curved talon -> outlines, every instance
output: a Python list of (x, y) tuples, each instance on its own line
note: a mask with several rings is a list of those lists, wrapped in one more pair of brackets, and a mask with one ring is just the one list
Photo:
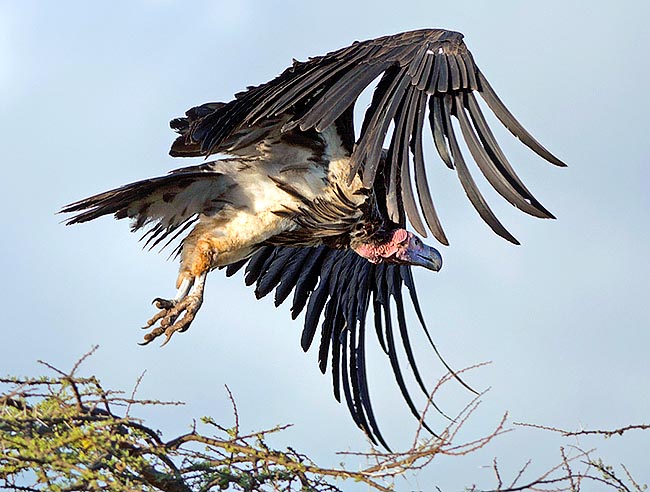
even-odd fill
[(172, 299), (155, 298), (152, 302), (158, 309), (163, 309), (167, 310), (172, 308), (176, 303), (176, 300)]

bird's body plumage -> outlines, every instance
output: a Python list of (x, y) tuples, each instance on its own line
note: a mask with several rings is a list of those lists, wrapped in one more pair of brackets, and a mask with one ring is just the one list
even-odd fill
[[(73, 203), (62, 211), (78, 213), (68, 223), (83, 222), (108, 214), (133, 219), (133, 230), (147, 228), (144, 237), (153, 246), (180, 239), (181, 266), (174, 300), (157, 299), (160, 311), (150, 322), (152, 329), (145, 341), (186, 330), (201, 305), (207, 272), (225, 266), (229, 275), (246, 265), (246, 283), (255, 283), (258, 298), (276, 290), (276, 306), (293, 293), (292, 316), (306, 310), (302, 346), (309, 348), (321, 323), (319, 365), (324, 372), (330, 358), (336, 398), (342, 389), (355, 422), (372, 438), (384, 442), (372, 413), (365, 372), (365, 323), (369, 305), (373, 305), (375, 330), (390, 361), (399, 386), (413, 414), (419, 415), (406, 387), (396, 352), (395, 333), (402, 339), (406, 356), (421, 390), (428, 392), (415, 364), (405, 323), (403, 285), (426, 332), (413, 282), (411, 264), (438, 270), (442, 262), (439, 253), (404, 228), (409, 224), (424, 237), (429, 230), (440, 243), (448, 244), (429, 191), (421, 137), (427, 116), (436, 148), (445, 165), (457, 172), (462, 188), (480, 215), (497, 234), (512, 242), (517, 242), (494, 215), (475, 184), (457, 141), (458, 129), (479, 169), (499, 194), (522, 211), (541, 218), (552, 217), (517, 177), (488, 127), (474, 94), (478, 92), (503, 124), (526, 145), (553, 164), (564, 165), (536, 141), (507, 110), (477, 68), (459, 33), (436, 29), (409, 32), (362, 42), (304, 62), (296, 62), (272, 81), (238, 94), (230, 103), (208, 103), (191, 109), (170, 124), (180, 134), (169, 153), (179, 157), (204, 157), (223, 153), (231, 157), (173, 171), (169, 175), (138, 182)], [(358, 95), (379, 77), (357, 139), (354, 132), (353, 111)]]

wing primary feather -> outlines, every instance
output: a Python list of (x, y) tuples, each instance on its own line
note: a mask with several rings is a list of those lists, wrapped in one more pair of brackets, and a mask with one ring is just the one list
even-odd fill
[(399, 141), (400, 135), (400, 123), (403, 119), (403, 112), (399, 111), (400, 116), (393, 131), (386, 160), (386, 163), (389, 167), (388, 180), (388, 184), (386, 192), (386, 203), (389, 219), (395, 223), (401, 224), (404, 217), (404, 207), (399, 205), (403, 204), (400, 174), (402, 169), (400, 163), (400, 146), (395, 143)]
[(358, 163), (363, 162), (363, 171), (362, 182), (367, 187), (371, 187), (374, 181), (379, 160), (381, 156), (383, 143), (391, 120), (394, 116), (401, 101), (403, 92), (409, 81), (405, 70), (400, 70), (386, 93), (377, 108), (372, 106), (367, 110), (373, 114), (368, 130), (362, 137), (352, 157), (353, 163), (352, 169), (358, 169)]
[(310, 254), (298, 279), (295, 287), (291, 310), (292, 319), (296, 319), (305, 307), (307, 300), (315, 288), (321, 273), (321, 268), (328, 251), (328, 247), (320, 246)]
[[(201, 151), (204, 155), (208, 155), (216, 151), (223, 140), (234, 130), (233, 125), (228, 122), (246, 118), (246, 114), (262, 96), (262, 89), (248, 96), (248, 100), (249, 104), (243, 104), (239, 105), (237, 99), (228, 103), (223, 107), (202, 119), (195, 127), (191, 129), (188, 135), (193, 141), (201, 143)], [(266, 90), (272, 90), (268, 86)]]
[(260, 273), (257, 279), (257, 284), (255, 294), (258, 299), (262, 297), (257, 291), (257, 287), (264, 282), (265, 278), (270, 276), (274, 276), (270, 271), (276, 263), (279, 263), (285, 261), (287, 257), (287, 250), (284, 248), (274, 248), (272, 252), (268, 257), (260, 269)]
[(398, 152), (400, 169), (401, 187), (404, 207), (408, 218), (415, 230), (423, 237), (427, 237), (426, 228), (420, 216), (413, 193), (409, 163), (410, 158), (409, 149), (409, 142), (415, 119), (416, 105), (413, 101), (416, 89), (411, 87), (405, 98), (405, 105), (400, 112), (398, 122), (395, 129), (395, 134), (398, 135)]
[(385, 339), (382, 311), (385, 301), (388, 296), (384, 278), (385, 265), (378, 265), (372, 266), (373, 272), (373, 303), (376, 335), (383, 350), (388, 356), (388, 351)]
[(350, 384), (355, 385), (351, 378), (348, 368), (348, 350), (347, 343), (348, 337), (344, 335), (342, 339), (341, 356), (342, 354), (341, 363), (343, 387), (347, 405), (350, 413), (357, 426), (363, 431), (374, 444), (377, 444), (377, 441), (371, 432), (361, 409), (356, 406), (357, 401), (354, 397), (354, 385), (351, 392)]
[(340, 369), (341, 359), (340, 361), (341, 348), (340, 341), (332, 339), (332, 346), (331, 350), (332, 358), (332, 367), (331, 371), (332, 375), (332, 384), (333, 394), (335, 398), (340, 404), (341, 400), (340, 395), (341, 378)]
[[(451, 367), (442, 356), (439, 351), (430, 334), (423, 315), (415, 287), (415, 283), (413, 278), (412, 271), (410, 266), (400, 266), (400, 273), (409, 293), (413, 306), (421, 326), (427, 338), (429, 343), (439, 359), (445, 367), (454, 377), (460, 384), (473, 393), (478, 395), (479, 393), (469, 386)], [(443, 412), (439, 410), (440, 413), (451, 420), (451, 418), (447, 417)]]
[(437, 92), (442, 93), (446, 93), (449, 89), (449, 70), (447, 60), (447, 58), (444, 53), (440, 53), (436, 55), (435, 63), (440, 65), (438, 80), (437, 81)]
[(413, 79), (412, 84), (416, 86), (418, 90), (422, 91), (426, 89), (434, 64), (435, 55), (427, 48), (426, 51), (427, 52), (426, 57), (423, 61), (420, 62), (421, 67)]
[(327, 304), (324, 311), (324, 319), (321, 328), (321, 341), (319, 347), (318, 362), (321, 373), (325, 374), (327, 367), (327, 360), (329, 352), (330, 343), (335, 324), (339, 322), (338, 317), (338, 312), (336, 304), (331, 299)]
[(445, 96), (444, 127), (445, 133), (450, 144), (452, 156), (461, 184), (470, 201), (481, 217), (490, 227), (496, 234), (515, 244), (521, 244), (505, 228), (495, 216), (487, 204), (477, 187), (466, 165), (454, 133), (450, 118), (454, 100), (449, 96)]
[(498, 144), (484, 117), (473, 93), (467, 93), (465, 96), (465, 104), (469, 111), (473, 124), (484, 147), (490, 156), (491, 160), (500, 167), (502, 174), (507, 177), (512, 185), (521, 195), (530, 200), (533, 205), (544, 214), (545, 218), (555, 218), (552, 213), (542, 206), (540, 202), (536, 200), (517, 175)]
[[(387, 176), (385, 178), (387, 182), (386, 189), (386, 209), (390, 220), (395, 223), (401, 224), (403, 218), (402, 210), (397, 199), (401, 197), (400, 182), (398, 179), (400, 168), (397, 163), (398, 157), (395, 151), (395, 146), (391, 143), (386, 158), (386, 163), (389, 167)], [(392, 140), (397, 139), (397, 135), (394, 131)]]
[(309, 257), (312, 253), (311, 248), (301, 248), (293, 257), (292, 261), (286, 271), (282, 273), (282, 279), (276, 290), (274, 298), (274, 303), (276, 307), (283, 303), (296, 285), (299, 277), (304, 271), (305, 264)]
[(271, 246), (268, 246), (263, 248), (252, 257), (246, 268), (246, 272), (244, 280), (246, 285), (249, 286), (256, 282), (262, 272), (263, 267), (266, 262), (275, 252), (275, 248)]
[(345, 330), (347, 334), (346, 338), (349, 343), (348, 356), (349, 354), (349, 379), (351, 386), (354, 406), (359, 416), (359, 420), (363, 423), (363, 428), (366, 434), (374, 434), (371, 430), (371, 426), (368, 421), (365, 403), (361, 394), (359, 382), (361, 375), (357, 357), (358, 353), (357, 344), (358, 343), (356, 329), (355, 325), (346, 324)]
[(364, 89), (387, 68), (386, 64), (368, 66), (367, 70), (361, 73), (354, 72), (350, 72), (346, 74), (334, 84), (326, 93), (298, 122), (301, 129), (305, 130), (314, 126), (317, 131), (321, 132), (334, 122), (347, 107), (354, 103)]
[(357, 279), (356, 304), (356, 310), (354, 316), (359, 320), (365, 319), (368, 309), (370, 301), (370, 272), (372, 264), (368, 262), (357, 260), (356, 265), (355, 278)]
[(458, 91), (462, 86), (462, 82), (459, 68), (456, 56), (452, 54), (446, 55), (447, 63), (449, 68), (450, 76), (450, 86), (453, 91)]
[(443, 111), (442, 104), (442, 96), (434, 96), (430, 98), (429, 105), (429, 120), (432, 133), (434, 138), (434, 142), (439, 155), (448, 168), (454, 170), (454, 165), (450, 156), (448, 147), (445, 141), (444, 130), (444, 123), (442, 115)]
[(514, 189), (508, 177), (503, 175), (493, 160), (489, 157), (484, 148), (479, 141), (474, 131), (466, 114), (461, 94), (455, 94), (455, 100), (456, 116), (459, 121), (462, 135), (474, 160), (488, 181), (498, 193), (514, 206), (531, 215), (542, 218), (548, 218), (548, 216), (526, 200), (530, 196), (523, 196)]
[(352, 331), (356, 330), (358, 322), (356, 306), (357, 306), (357, 294), (362, 287), (359, 283), (359, 264), (352, 258), (346, 255), (347, 264), (344, 268), (346, 273), (340, 277), (335, 295), (341, 308), (345, 321), (347, 327)]
[[(380, 303), (375, 299), (373, 299), (373, 314), (375, 331), (380, 345), (384, 353), (388, 354), (388, 351), (386, 347), (386, 343), (383, 335), (382, 312), (382, 308)], [(374, 296), (374, 290), (373, 293)]]
[(460, 84), (463, 89), (468, 89), (470, 86), (468, 71), (461, 53), (459, 53), (453, 56), (460, 72), (461, 84)]
[[(360, 135), (365, 135), (367, 141), (367, 135), (369, 132), (369, 128), (376, 126), (376, 121), (378, 117), (377, 112), (377, 108), (381, 108), (385, 105), (390, 93), (396, 82), (399, 71), (396, 67), (392, 67), (385, 71), (379, 82), (373, 92), (371, 103), (364, 115), (361, 127)], [(354, 161), (355, 156), (361, 152), (359, 148), (362, 142), (360, 139), (353, 154), (353, 160), (349, 177), (349, 183), (355, 177), (358, 171), (364, 163), (365, 156)]]
[[(409, 364), (418, 385), (427, 399), (431, 398), (431, 394), (424, 384), (417, 366), (410, 342), (406, 322), (404, 306), (401, 292), (398, 288), (394, 293), (397, 315), (398, 325), (402, 342), (407, 358)], [(423, 427), (427, 429), (432, 435), (437, 436), (437, 435), (421, 418), (421, 416), (418, 412), (419, 417), (422, 422)], [(435, 410), (445, 417), (449, 418), (432, 400), (431, 403)]]
[[(445, 413), (440, 408), (431, 398), (432, 394), (426, 387), (422, 379), (413, 354), (407, 327), (404, 309), (404, 305), (401, 290), (396, 295), (396, 301), (401, 307), (398, 311), (398, 321), (405, 352), (415, 378), (420, 388), (424, 394), (429, 400), (433, 408), (440, 414), (451, 421), (452, 419)], [(399, 270), (399, 274), (403, 282), (406, 284), (408, 278), (413, 286), (412, 274), (409, 266), (400, 266)], [(419, 305), (417, 298), (411, 292), (411, 287), (407, 286), (412, 303), (417, 312)], [(426, 336), (431, 340), (427, 329), (422, 319), (421, 324)], [(444, 364), (444, 361), (436, 351), (437, 355)], [(455, 373), (448, 368), (449, 372), (455, 375)]]
[(292, 250), (286, 249), (278, 249), (276, 250), (279, 251), (278, 256), (265, 270), (263, 275), (259, 280), (256, 287), (255, 292), (256, 297), (259, 299), (269, 294), (280, 282), (286, 265), (295, 257)]
[[(391, 317), (390, 302), (386, 302), (384, 309), (385, 317), (384, 321), (386, 329), (386, 338), (389, 354), (388, 353), (390, 363), (397, 383), (404, 400), (409, 408), (414, 417), (420, 420), (422, 416), (418, 411), (411, 397), (403, 377), (399, 363), (395, 344)], [(390, 285), (390, 280), (388, 282), (388, 286), (390, 293), (394, 290)], [(390, 279), (391, 274), (391, 269), (388, 269), (387, 275)]]
[(419, 91), (417, 104), (413, 105), (417, 108), (417, 118), (414, 124), (411, 142), (411, 149), (413, 153), (415, 179), (418, 195), (424, 218), (429, 228), (437, 240), (445, 245), (449, 244), (435, 209), (428, 185), (424, 161), (422, 142), (422, 130), (424, 118), (426, 110), (427, 98), (425, 93)]
[(345, 297), (344, 286), (348, 284), (349, 277), (348, 273), (350, 270), (349, 266), (350, 260), (350, 256), (343, 256), (335, 255), (337, 260), (333, 265), (327, 279), (329, 300), (325, 309), (325, 317), (322, 327), (321, 343), (318, 356), (319, 367), (324, 374), (327, 367), (327, 356), (331, 339), (337, 339), (346, 324), (344, 317), (344, 306), (342, 307), (340, 301)]
[[(397, 77), (397, 82), (387, 94), (390, 98), (381, 110), (377, 110), (375, 114), (384, 115), (379, 117), (380, 121), (371, 126), (369, 133), (373, 136), (367, 139), (363, 136), (359, 145), (361, 146), (366, 157), (364, 165), (362, 180), (365, 186), (370, 187), (374, 181), (379, 160), (381, 156), (384, 141), (389, 125), (402, 101), (402, 93), (408, 83), (408, 79), (403, 71)], [(398, 145), (397, 141), (394, 145)], [(363, 147), (364, 143), (366, 148)]]
[(344, 394), (347, 407), (349, 412), (357, 426), (366, 432), (360, 422), (358, 414), (354, 406), (350, 389), (350, 385), (348, 373), (347, 341), (347, 337), (343, 336), (339, 342), (341, 344), (340, 351), (340, 369), (341, 373), (340, 376)]
[(378, 426), (371, 403), (366, 373), (365, 346), (365, 322), (360, 322), (358, 328), (358, 342), (356, 352), (356, 361), (358, 380), (358, 385), (362, 402), (373, 434), (377, 439), (389, 452), (391, 451)]
[(245, 258), (245, 259), (239, 261), (228, 265), (225, 268), (225, 273), (226, 277), (230, 277), (234, 275), (249, 262), (249, 258)]
[(310, 347), (318, 327), (319, 320), (325, 306), (327, 298), (327, 292), (325, 288), (318, 287), (310, 296), (305, 318), (304, 326), (301, 338), (301, 348), (306, 352)]
[[(167, 229), (168, 231), (169, 226), (166, 227), (163, 223), (158, 223), (153, 226), (149, 229), (141, 236), (140, 241), (143, 241), (146, 237), (147, 239), (143, 246), (143, 249), (147, 249), (151, 250), (155, 245), (155, 244), (150, 247), (148, 245)], [(156, 245), (158, 242), (156, 240)]]
[(469, 51), (465, 50), (460, 55), (462, 59), (467, 70), (468, 79), (468, 86), (472, 91), (476, 91), (479, 88), (476, 76), (477, 68), (475, 64)]
[[(347, 59), (337, 60), (328, 66), (319, 66), (310, 74), (308, 79), (299, 87), (300, 93), (296, 95), (294, 90), (294, 95), (290, 94), (282, 94), (278, 104), (275, 105), (275, 113), (280, 113), (287, 110), (292, 106), (302, 99), (307, 100), (312, 96), (314, 92), (329, 93), (337, 84), (340, 80), (348, 74), (350, 69), (352, 69), (362, 61), (364, 52), (360, 52)], [(314, 126), (315, 120), (308, 125), (304, 125), (305, 129)]]
[(408, 63), (408, 67), (406, 73), (411, 79), (411, 84), (416, 86), (422, 75), (422, 73), (426, 64), (424, 58), (427, 52), (427, 46), (423, 45), (418, 51), (413, 59)]
[(440, 76), (441, 69), (441, 65), (440, 54), (434, 54), (433, 57), (433, 68), (430, 73), (425, 91), (430, 96), (437, 92), (437, 88), (438, 80)]
[(411, 77), (411, 84), (416, 85), (421, 76), (424, 70), (425, 64), (423, 61), (429, 49), (428, 44), (421, 46), (416, 55), (408, 64), (407, 74)]
[[(198, 221), (200, 217), (196, 216), (191, 219), (189, 219), (183, 223), (176, 226), (167, 231), (164, 236), (160, 237), (155, 243), (151, 245), (150, 249), (152, 249), (158, 244), (166, 237), (172, 233), (179, 227), (181, 228), (176, 232), (172, 236), (160, 249), (160, 252), (166, 248), (190, 227)], [(173, 257), (173, 251), (172, 253), (169, 258)]]
[(301, 346), (305, 352), (309, 349), (318, 326), (319, 320), (329, 293), (328, 283), (330, 274), (332, 273), (332, 269), (336, 264), (335, 259), (335, 255), (331, 254), (324, 260), (320, 278), (320, 282), (309, 298), (301, 341)]
[(302, 98), (308, 96), (319, 86), (325, 85), (341, 71), (353, 63), (351, 60), (339, 60), (328, 63), (328, 65), (319, 64), (287, 84), (283, 84), (278, 86), (274, 93), (269, 95), (269, 99), (273, 99), (277, 95), (274, 102), (268, 106), (262, 114), (256, 116), (256, 120), (269, 115), (278, 115), (285, 111)]
[(370, 126), (372, 121), (376, 118), (376, 111), (371, 111), (371, 108), (375, 108), (380, 105), (385, 104), (384, 100), (385, 100), (390, 89), (395, 83), (397, 76), (399, 73), (399, 69), (395, 67), (390, 67), (383, 74), (373, 92), (371, 103), (366, 111), (365, 111), (360, 134), (365, 134)]
[(566, 164), (553, 155), (545, 148), (523, 127), (502, 102), (481, 72), (477, 69), (477, 74), (480, 87), (479, 92), (490, 108), (507, 129), (533, 151), (554, 165), (561, 167), (566, 167)]

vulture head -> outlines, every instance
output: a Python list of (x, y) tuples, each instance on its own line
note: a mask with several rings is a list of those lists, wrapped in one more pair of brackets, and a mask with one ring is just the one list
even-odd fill
[(365, 258), (372, 263), (381, 263), (422, 266), (430, 270), (439, 271), (442, 266), (442, 257), (438, 250), (423, 243), (418, 236), (404, 229), (399, 228), (389, 231), (385, 234), (379, 234), (372, 239), (357, 245), (352, 246), (356, 253)]

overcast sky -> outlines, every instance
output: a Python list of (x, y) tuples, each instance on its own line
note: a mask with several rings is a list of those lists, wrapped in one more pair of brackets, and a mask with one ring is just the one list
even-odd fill
[[(191, 329), (163, 348), (138, 346), (144, 322), (155, 312), (150, 299), (173, 295), (177, 265), (162, 254), (143, 251), (126, 223), (106, 218), (82, 226), (64, 227), (55, 213), (64, 204), (104, 190), (188, 164), (166, 155), (173, 136), (167, 122), (195, 104), (230, 99), (235, 91), (271, 79), (295, 59), (321, 54), (358, 40), (422, 27), (443, 27), (463, 32), (478, 65), (509, 108), (544, 145), (570, 165), (566, 170), (551, 167), (504, 131), (496, 132), (508, 157), (534, 194), (559, 218), (553, 222), (527, 217), (486, 189), (491, 205), (523, 245), (515, 248), (492, 233), (472, 209), (454, 175), (429, 151), (436, 203), (452, 246), (441, 248), (446, 264), (438, 274), (420, 270), (416, 278), (426, 317), (443, 356), (456, 369), (487, 360), (493, 363), (466, 376), (469, 383), (479, 390), (492, 387), (461, 435), (468, 440), (488, 434), (507, 410), (512, 420), (568, 428), (608, 428), (650, 421), (649, 212), (650, 154), (648, 150), (650, 3), (549, 0), (543, 2), (378, 0), (370, 2), (182, 1), (76, 2), (21, 2), (0, 2), (0, 100), (3, 184), (1, 195), (3, 239), (0, 245), (3, 343), (0, 348), (0, 373), (41, 374), (40, 358), (66, 369), (95, 343), (101, 349), (84, 367), (110, 387), (129, 390), (142, 371), (147, 370), (139, 396), (186, 401), (186, 407), (141, 412), (168, 437), (187, 430), (192, 419), (208, 414), (227, 423), (231, 417), (224, 383), (234, 392), (244, 427), (253, 430), (290, 422), (296, 425), (272, 442), (278, 446), (290, 445), (327, 464), (340, 462), (335, 450), (367, 450), (367, 441), (331, 394), (330, 377), (319, 373), (315, 353), (304, 354), (299, 346), (301, 321), (291, 321), (286, 307), (275, 309), (270, 300), (256, 301), (239, 276), (226, 280), (220, 272), (210, 274), (204, 305)], [(531, 457), (533, 471), (540, 473), (559, 461), (559, 446), (576, 443), (539, 431), (518, 429), (470, 456), (442, 458), (408, 482), (397, 482), (399, 490), (456, 491), (470, 485), (495, 486), (490, 466), (495, 455), (510, 478)], [(386, 438), (399, 449), (410, 443), (416, 425), (403, 405), (386, 359), (372, 356), (371, 392)], [(648, 433), (577, 443), (586, 448), (594, 447), (611, 464), (626, 463), (640, 481), (650, 482)], [(437, 401), (451, 415), (469, 401), (472, 394), (451, 382)], [(423, 345), (417, 355), (430, 382), (445, 374), (442, 366)], [(439, 428), (445, 423), (432, 414), (432, 424)]]

